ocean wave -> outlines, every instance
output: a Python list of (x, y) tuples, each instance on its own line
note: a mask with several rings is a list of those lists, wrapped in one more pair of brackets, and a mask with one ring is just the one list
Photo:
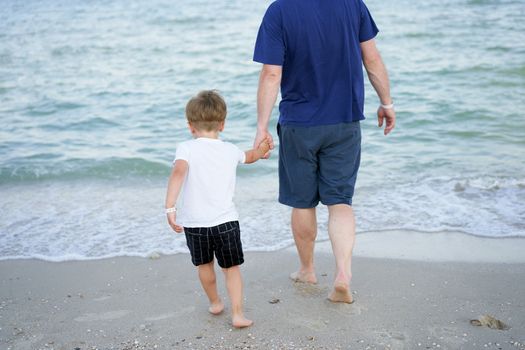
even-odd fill
[[(392, 187), (388, 192), (382, 193), (377, 189), (371, 186), (359, 189), (359, 197), (364, 196), (368, 199), (358, 199), (357, 203), (364, 203), (356, 209), (360, 214), (362, 225), (368, 229), (404, 229), (433, 232), (440, 231), (457, 231), (477, 236), (494, 237), (508, 237), (525, 236), (525, 178), (521, 177), (474, 176), (462, 177), (445, 177), (425, 177), (419, 178), (415, 181), (400, 183)], [(378, 212), (376, 206), (386, 209)]]
[(82, 108), (87, 106), (80, 103), (69, 101), (62, 101), (46, 97), (44, 97), (38, 101), (28, 104), (24, 107), (23, 111), (26, 115), (35, 117), (36, 116), (46, 116), (56, 114), (60, 112)]
[(452, 180), (454, 184), (454, 191), (459, 192), (465, 192), (470, 190), (479, 191), (495, 191), (509, 189), (525, 189), (525, 179), (509, 178), (485, 177), (476, 177), (467, 179), (459, 180)]
[[(167, 176), (171, 168), (171, 164), (148, 160), (141, 158), (108, 158), (99, 160), (89, 159), (71, 159), (64, 161), (60, 161), (60, 155), (48, 153), (44, 153), (31, 156), (18, 162), (12, 161), (6, 166), (0, 167), (0, 184), (28, 182), (47, 180), (103, 179), (118, 179), (131, 176), (136, 177), (144, 177)], [(51, 163), (50, 160), (59, 158)], [(17, 165), (20, 162), (24, 163)]]
[[(119, 256), (137, 256), (146, 257), (153, 252), (168, 254), (187, 252), (184, 236), (175, 234), (168, 227), (163, 209), (167, 173), (162, 179), (150, 180), (140, 177), (119, 181), (55, 181), (26, 183), (0, 187), (3, 200), (0, 204), (0, 259), (36, 258), (52, 261), (100, 259)], [(497, 238), (510, 237), (525, 237), (525, 178), (487, 177), (455, 178), (435, 177), (388, 185), (388, 189), (373, 183), (358, 186), (354, 201), (358, 235), (376, 231), (409, 230), (426, 234), (451, 231), (477, 236)], [(245, 251), (274, 251), (294, 245), (290, 227), (290, 208), (277, 203), (278, 181), (275, 172), (262, 176), (239, 177), (235, 200), (239, 212), (243, 243)], [(328, 212), (325, 206), (318, 206), (318, 240), (328, 240)], [(32, 210), (27, 212), (27, 198), (31, 198)]]

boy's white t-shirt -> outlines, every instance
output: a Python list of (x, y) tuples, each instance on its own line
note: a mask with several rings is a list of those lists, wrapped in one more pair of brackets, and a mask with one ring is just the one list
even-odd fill
[(238, 163), (245, 163), (245, 153), (232, 143), (222, 141), (218, 139), (204, 138), (199, 138), (183, 142), (178, 145), (174, 162), (180, 159), (188, 162), (188, 172), (182, 188), (182, 201), (178, 204), (177, 217), (177, 222), (184, 227), (212, 227), (226, 222), (238, 220), (238, 214), (233, 202), (236, 180), (236, 170)]

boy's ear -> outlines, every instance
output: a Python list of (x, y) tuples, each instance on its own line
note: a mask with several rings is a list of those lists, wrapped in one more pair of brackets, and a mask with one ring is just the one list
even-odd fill
[(225, 126), (225, 120), (221, 122), (219, 126), (219, 131), (222, 132), (224, 130)]
[(195, 132), (195, 129), (189, 121), (187, 124), (189, 129), (192, 134), (196, 133)]

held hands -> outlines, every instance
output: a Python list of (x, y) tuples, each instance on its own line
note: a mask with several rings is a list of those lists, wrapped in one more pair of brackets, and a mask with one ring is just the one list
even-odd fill
[(381, 127), (383, 126), (383, 122), (386, 118), (386, 123), (384, 131), (384, 135), (386, 136), (387, 135), (394, 129), (396, 120), (396, 115), (392, 104), (392, 108), (385, 108), (382, 106), (379, 107), (377, 111), (378, 121), (378, 126)]
[(268, 154), (269, 156), (271, 137), (267, 137), (262, 140), (257, 147), (257, 151), (261, 156), (261, 158), (263, 158)]
[(253, 148), (259, 151), (260, 150), (265, 150), (264, 154), (261, 158), (268, 159), (270, 156), (270, 151), (274, 149), (274, 145), (272, 135), (268, 132), (267, 128), (266, 130), (262, 130), (258, 129), (256, 135), (253, 146)]
[(178, 233), (182, 233), (183, 231), (183, 227), (177, 224), (176, 221), (176, 212), (171, 212), (166, 214), (167, 216), (168, 223), (173, 230)]

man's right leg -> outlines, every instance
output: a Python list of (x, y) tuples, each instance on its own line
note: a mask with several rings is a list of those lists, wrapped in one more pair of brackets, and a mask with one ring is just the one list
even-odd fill
[(291, 226), (300, 261), (300, 266), (299, 270), (291, 274), (290, 278), (295, 281), (311, 283), (317, 283), (314, 267), (313, 257), (315, 240), (317, 233), (316, 207), (319, 202), (318, 183), (318, 164), (317, 153), (319, 138), (317, 131), (307, 127), (298, 127), (283, 125), (278, 125), (279, 145), (279, 202), (292, 208)]
[(290, 276), (291, 280), (309, 283), (317, 283), (314, 266), (314, 248), (317, 231), (316, 209), (314, 208), (301, 209), (297, 208), (293, 208), (292, 212), (291, 223), (293, 235), (300, 260), (300, 267), (298, 271), (292, 273)]

